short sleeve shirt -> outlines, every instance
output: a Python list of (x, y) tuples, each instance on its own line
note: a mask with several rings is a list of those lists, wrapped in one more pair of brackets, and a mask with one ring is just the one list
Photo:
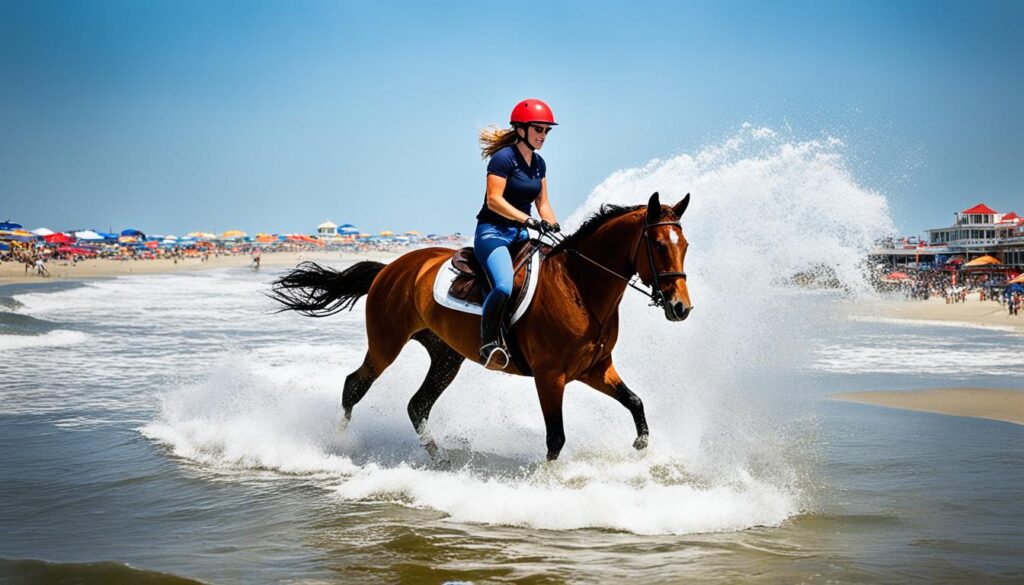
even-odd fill
[[(503, 195), (506, 201), (525, 214), (530, 215), (531, 208), (541, 191), (541, 181), (546, 175), (546, 164), (537, 151), (533, 153), (531, 165), (527, 165), (518, 149), (514, 146), (508, 146), (498, 151), (491, 157), (487, 169), (487, 175), (493, 174), (506, 179), (506, 185)], [(487, 208), (485, 192), (485, 202), (477, 216), (478, 222), (506, 225), (512, 222)]]

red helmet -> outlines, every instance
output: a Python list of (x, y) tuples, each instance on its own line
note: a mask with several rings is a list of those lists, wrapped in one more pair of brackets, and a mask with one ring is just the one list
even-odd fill
[(509, 119), (511, 124), (525, 124), (533, 122), (553, 125), (557, 125), (552, 112), (548, 105), (543, 101), (536, 99), (527, 99), (518, 103), (514, 108)]

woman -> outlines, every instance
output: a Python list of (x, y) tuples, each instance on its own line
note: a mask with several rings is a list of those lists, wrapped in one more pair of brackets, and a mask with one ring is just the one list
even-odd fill
[[(542, 147), (549, 132), (556, 123), (549, 107), (542, 101), (528, 98), (516, 105), (510, 117), (510, 129), (487, 128), (479, 136), (483, 159), (490, 159), (487, 169), (487, 184), (484, 204), (477, 216), (478, 222), (474, 239), (475, 254), (488, 276), (492, 289), (484, 300), (481, 328), (481, 358), (485, 366), (492, 369), (504, 369), (510, 360), (500, 341), (500, 326), (512, 288), (514, 275), (509, 245), (528, 238), (527, 227), (541, 232), (561, 230), (548, 200), (546, 185), (546, 164), (536, 151)], [(541, 221), (531, 217), (531, 206), (535, 204)]]

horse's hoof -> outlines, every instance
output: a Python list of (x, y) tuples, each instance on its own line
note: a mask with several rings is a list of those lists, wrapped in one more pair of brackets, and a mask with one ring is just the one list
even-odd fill
[(439, 458), (432, 458), (431, 467), (436, 470), (441, 471), (451, 471), (452, 467), (452, 462), (448, 459), (444, 457)]
[(557, 460), (560, 454), (560, 452), (549, 452), (547, 455), (547, 460), (549, 461), (553, 461)]
[(422, 445), (432, 460), (436, 460), (439, 452), (439, 449), (435, 441), (430, 440)]
[(338, 432), (340, 433), (345, 431), (351, 419), (351, 413), (345, 413), (341, 418), (338, 424)]
[(648, 444), (648, 435), (644, 434), (637, 437), (632, 446), (637, 450), (642, 450), (647, 448)]

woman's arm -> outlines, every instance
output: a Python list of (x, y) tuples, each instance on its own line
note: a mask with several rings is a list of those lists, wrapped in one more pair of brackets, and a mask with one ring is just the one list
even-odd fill
[(510, 204), (503, 196), (507, 179), (493, 174), (487, 174), (487, 191), (486, 200), (488, 209), (496, 213), (501, 216), (521, 223), (525, 223), (529, 216), (520, 211)]
[(557, 220), (554, 212), (549, 203), (546, 185), (546, 178), (541, 178), (541, 191), (535, 203), (539, 214), (542, 219), (553, 225), (557, 223)]

